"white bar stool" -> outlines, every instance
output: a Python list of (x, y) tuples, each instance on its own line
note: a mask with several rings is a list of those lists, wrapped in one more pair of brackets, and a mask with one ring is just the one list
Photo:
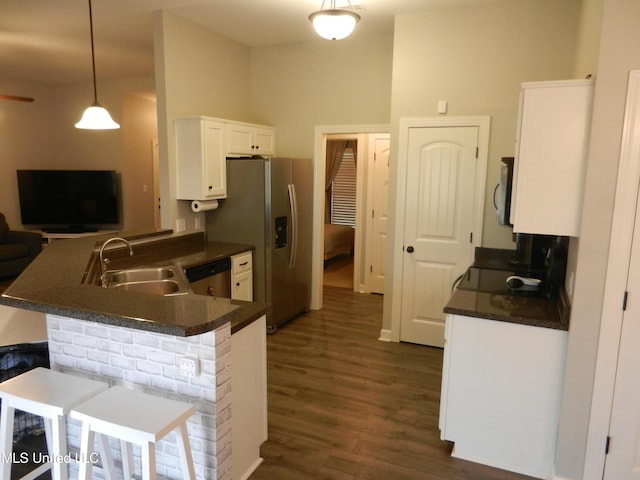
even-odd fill
[[(143, 480), (156, 480), (155, 443), (175, 429), (184, 479), (195, 480), (195, 471), (185, 422), (195, 411), (195, 407), (189, 404), (144, 393), (116, 386), (76, 406), (70, 413), (70, 417), (82, 421), (81, 458), (89, 459), (92, 452), (95, 433), (120, 439), (122, 447), (123, 469), (125, 480), (131, 479), (134, 472), (130, 444), (137, 444), (141, 447), (142, 475)], [(84, 461), (80, 466), (80, 480), (91, 479), (92, 462)], [(103, 464), (111, 468), (110, 452), (104, 452), (107, 459), (103, 458)]]
[(2, 401), (0, 419), (0, 450), (5, 456), (0, 467), (0, 480), (10, 480), (12, 462), (5, 459), (12, 457), (13, 445), (14, 413), (16, 409), (42, 416), (44, 420), (48, 451), (54, 461), (42, 464), (21, 479), (34, 479), (51, 468), (53, 480), (66, 480), (68, 476), (67, 465), (64, 460), (67, 453), (66, 416), (73, 407), (108, 388), (108, 384), (39, 367), (0, 383), (0, 397)]

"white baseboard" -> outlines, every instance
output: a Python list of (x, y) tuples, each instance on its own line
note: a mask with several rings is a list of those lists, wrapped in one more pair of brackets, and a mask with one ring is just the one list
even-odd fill
[(391, 342), (391, 330), (387, 329), (381, 329), (380, 334), (379, 341)]
[(555, 466), (552, 471), (552, 473), (551, 480), (575, 480), (567, 477), (563, 477), (555, 474)]

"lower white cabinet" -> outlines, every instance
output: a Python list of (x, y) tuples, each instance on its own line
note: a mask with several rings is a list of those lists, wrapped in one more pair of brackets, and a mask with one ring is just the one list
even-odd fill
[(452, 456), (539, 478), (551, 478), (556, 442), (567, 335), (566, 331), (457, 315), (448, 315), (446, 319), (444, 357), (439, 425), (442, 439), (454, 442)]
[(252, 252), (248, 251), (235, 255), (231, 257), (232, 265), (232, 273), (231, 298), (238, 300), (253, 301), (253, 281), (252, 258)]
[(231, 409), (232, 421), (232, 458), (233, 480), (246, 480), (262, 461), (260, 454), (260, 445), (267, 440), (268, 432), (267, 409), (267, 376), (266, 353), (266, 316), (262, 317), (231, 335), (232, 405)]

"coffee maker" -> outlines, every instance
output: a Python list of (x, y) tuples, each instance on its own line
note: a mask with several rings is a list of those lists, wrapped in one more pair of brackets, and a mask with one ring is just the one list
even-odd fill
[(568, 237), (545, 235), (515, 233), (516, 251), (514, 260), (512, 264), (518, 275), (542, 279), (545, 295), (549, 298), (554, 298), (558, 294), (560, 287), (564, 284), (567, 261), (568, 243)]

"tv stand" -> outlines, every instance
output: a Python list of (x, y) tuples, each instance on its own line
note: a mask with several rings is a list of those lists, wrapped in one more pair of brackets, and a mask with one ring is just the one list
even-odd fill
[(104, 234), (115, 233), (119, 230), (100, 230), (96, 229), (90, 230), (85, 229), (85, 231), (81, 232), (73, 232), (68, 230), (62, 229), (43, 229), (41, 233), (43, 238), (43, 244), (47, 245), (55, 240), (68, 239), (78, 238), (88, 236), (92, 236)]
[(98, 232), (97, 228), (86, 227), (80, 226), (71, 226), (67, 227), (56, 227), (43, 229), (43, 232), (51, 234), (78, 234)]

